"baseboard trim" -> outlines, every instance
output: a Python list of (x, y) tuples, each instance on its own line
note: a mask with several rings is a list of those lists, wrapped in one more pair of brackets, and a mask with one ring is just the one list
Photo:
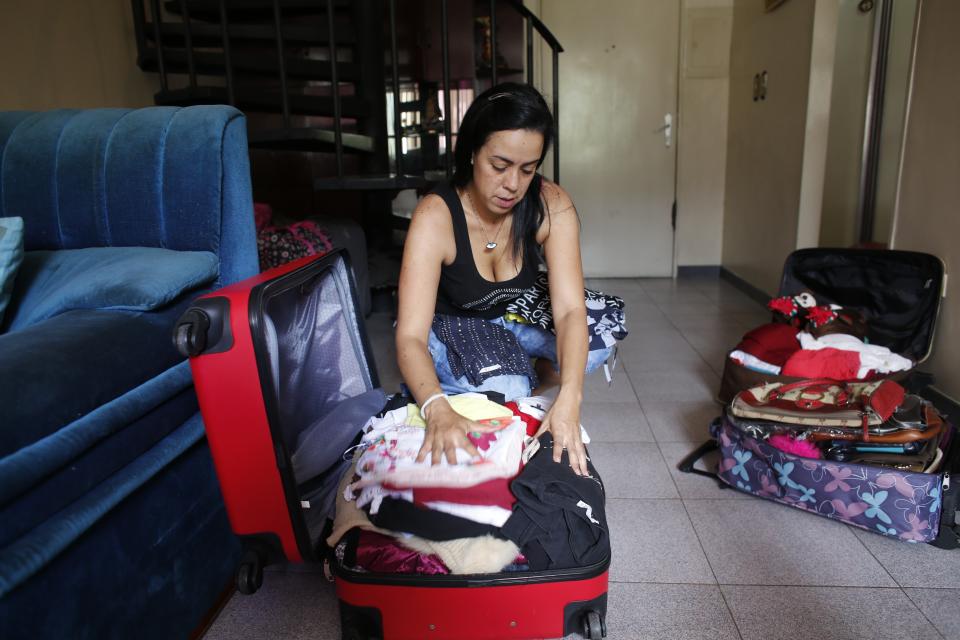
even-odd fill
[(689, 277), (695, 277), (704, 278), (709, 277), (716, 278), (720, 277), (721, 269), (720, 265), (696, 265), (692, 266), (677, 266), (677, 274), (678, 278)]
[(721, 279), (725, 280), (762, 305), (766, 305), (770, 301), (771, 296), (762, 290), (752, 285), (724, 267), (720, 267), (719, 274)]

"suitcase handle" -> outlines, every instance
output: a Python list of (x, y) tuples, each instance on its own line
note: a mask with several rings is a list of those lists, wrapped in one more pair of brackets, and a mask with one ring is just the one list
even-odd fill
[(702, 444), (678, 463), (677, 467), (679, 471), (686, 473), (692, 473), (713, 479), (721, 489), (726, 489), (727, 485), (720, 480), (717, 474), (695, 468), (694, 464), (709, 453), (720, 448), (716, 440), (710, 439)]

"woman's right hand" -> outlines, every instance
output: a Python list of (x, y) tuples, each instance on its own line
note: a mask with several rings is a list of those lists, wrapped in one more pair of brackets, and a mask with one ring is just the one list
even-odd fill
[(454, 411), (446, 401), (442, 399), (428, 406), (427, 415), (423, 416), (426, 422), (426, 430), (423, 443), (415, 462), (423, 462), (430, 454), (432, 466), (440, 463), (442, 457), (446, 457), (448, 463), (452, 465), (456, 464), (456, 449), (463, 449), (472, 457), (479, 457), (479, 452), (467, 437), (467, 433), (478, 429), (480, 425)]

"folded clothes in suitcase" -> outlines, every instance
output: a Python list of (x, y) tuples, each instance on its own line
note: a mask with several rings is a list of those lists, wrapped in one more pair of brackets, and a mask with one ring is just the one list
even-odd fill
[[(471, 550), (485, 562), (472, 565), (463, 554), (463, 539), (431, 541), (420, 550), (388, 546), (392, 541), (365, 532), (354, 501), (347, 526), (340, 519), (344, 491), (361, 463), (369, 466), (360, 473), (384, 471), (366, 454), (362, 431), (370, 415), (382, 409), (386, 398), (379, 390), (376, 372), (346, 254), (336, 251), (322, 257), (301, 259), (199, 298), (179, 320), (174, 331), (175, 344), (190, 360), (205, 427), (231, 525), (245, 546), (236, 581), (241, 593), (254, 593), (262, 583), (264, 564), (283, 561), (327, 563), (337, 585), (343, 638), (550, 638), (579, 631), (589, 638), (603, 638), (610, 553), (599, 476), (566, 480), (591, 486), (572, 493), (532, 490), (528, 494), (549, 497), (548, 508), (531, 510), (515, 505), (501, 526), (491, 526), (494, 542)], [(525, 471), (541, 466), (574, 476), (567, 461), (552, 463), (550, 441), (540, 441), (541, 450), (526, 461)], [(490, 550), (508, 551), (522, 549), (528, 570), (500, 572), (508, 568), (489, 561)], [(410, 528), (414, 502), (399, 501), (386, 508), (393, 527)], [(563, 530), (550, 522), (578, 528), (578, 545), (567, 545), (567, 555), (557, 553), (553, 536)], [(407, 480), (430, 476), (430, 469), (407, 473)], [(364, 561), (383, 570), (358, 570)], [(410, 573), (396, 573), (397, 566), (416, 569)], [(483, 616), (464, 616), (467, 611), (483, 611)], [(479, 483), (484, 474), (470, 471)], [(446, 560), (437, 564), (429, 555)], [(522, 482), (523, 473), (510, 482)]]
[[(744, 336), (743, 341), (732, 348), (725, 359), (718, 399), (722, 404), (729, 404), (739, 391), (772, 382), (791, 383), (807, 379), (812, 368), (835, 379), (845, 380), (889, 378), (903, 382), (930, 353), (945, 280), (943, 262), (935, 256), (909, 251), (816, 248), (794, 251), (785, 261), (777, 299), (771, 301), (771, 324), (758, 327)], [(887, 373), (878, 373), (870, 367), (887, 367)], [(799, 350), (801, 357), (791, 359)]]

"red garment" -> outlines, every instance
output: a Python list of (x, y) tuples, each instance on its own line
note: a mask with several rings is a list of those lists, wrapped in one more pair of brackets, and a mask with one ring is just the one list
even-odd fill
[(505, 407), (509, 409), (527, 425), (527, 436), (533, 437), (540, 427), (541, 421), (531, 416), (520, 411), (518, 405), (514, 402), (511, 401), (504, 404)]
[(797, 339), (798, 329), (790, 325), (782, 323), (770, 323), (756, 328), (744, 335), (736, 350), (740, 350), (752, 355), (765, 362), (778, 366), (783, 366), (791, 356), (801, 348)]
[(818, 350), (799, 350), (789, 358), (782, 368), (781, 375), (806, 378), (825, 378), (833, 380), (856, 380), (860, 365), (860, 358), (859, 353), (831, 348), (825, 348)]
[(415, 504), (422, 506), (429, 502), (447, 502), (461, 504), (487, 506), (499, 506), (506, 509), (511, 510), (516, 500), (509, 488), (510, 479), (504, 478), (498, 478), (465, 488), (431, 487), (417, 487), (413, 489), (413, 498)]

